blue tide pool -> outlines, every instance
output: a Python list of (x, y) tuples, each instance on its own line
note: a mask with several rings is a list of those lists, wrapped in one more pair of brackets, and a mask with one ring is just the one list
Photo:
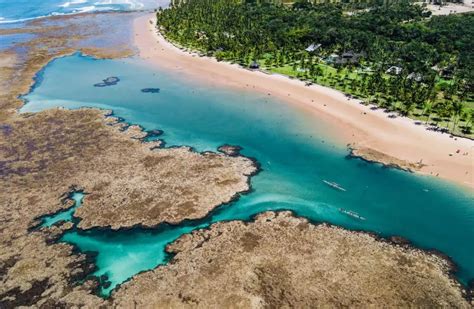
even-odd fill
[[(257, 214), (269, 210), (290, 210), (315, 222), (329, 222), (349, 229), (371, 231), (383, 236), (402, 236), (421, 248), (438, 250), (451, 257), (460, 269), (456, 274), (463, 283), (474, 277), (474, 199), (472, 192), (440, 180), (385, 168), (378, 164), (369, 164), (357, 159), (347, 159), (348, 150), (330, 135), (328, 128), (313, 117), (287, 104), (260, 94), (212, 87), (171, 74), (163, 70), (152, 69), (137, 59), (97, 60), (77, 54), (52, 61), (39, 75), (34, 89), (26, 97), (22, 112), (34, 112), (60, 106), (72, 109), (86, 106), (109, 109), (130, 123), (142, 125), (146, 130), (163, 129), (166, 146), (187, 145), (194, 147), (197, 151), (216, 150), (222, 143), (243, 146), (242, 154), (257, 159), (263, 170), (251, 180), (253, 191), (230, 204), (221, 206), (204, 219), (187, 222), (177, 226), (162, 225), (155, 229), (139, 229), (118, 231), (104, 230), (70, 230), (60, 239), (76, 246), (82, 251), (94, 251), (98, 253), (96, 258), (97, 276), (108, 276), (102, 282), (102, 294), (107, 297), (114, 288), (136, 274), (166, 263), (171, 258), (164, 250), (166, 245), (184, 234), (198, 228), (204, 228), (215, 222), (239, 219), (248, 221)], [(117, 77), (120, 81), (107, 87), (93, 87), (109, 77)], [(155, 91), (143, 91), (143, 89), (160, 89)]]

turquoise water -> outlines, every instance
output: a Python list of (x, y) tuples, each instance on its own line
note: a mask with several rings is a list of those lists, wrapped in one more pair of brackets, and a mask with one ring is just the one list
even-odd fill
[(0, 0), (0, 24), (15, 23), (26, 21), (48, 16), (74, 14), (88, 12), (119, 11), (138, 10), (158, 8), (160, 6), (164, 7), (168, 5), (169, 0)]
[(73, 192), (70, 197), (74, 202), (73, 206), (65, 210), (59, 211), (58, 213), (51, 215), (43, 217), (41, 223), (40, 227), (50, 227), (55, 224), (61, 221), (72, 221), (74, 212), (81, 204), (84, 196), (83, 192)]
[[(252, 179), (253, 192), (228, 205), (223, 205), (203, 220), (189, 221), (177, 226), (162, 225), (154, 230), (139, 229), (119, 231), (102, 230), (70, 231), (61, 240), (74, 244), (82, 251), (97, 251), (97, 275), (108, 275), (110, 286), (104, 285), (101, 292), (107, 296), (113, 288), (136, 274), (167, 262), (170, 257), (164, 251), (166, 244), (196, 228), (206, 227), (213, 222), (237, 219), (249, 220), (256, 214), (268, 210), (290, 210), (313, 221), (325, 221), (351, 229), (371, 231), (384, 236), (398, 235), (406, 238), (421, 248), (435, 248), (450, 256), (459, 266), (458, 277), (464, 282), (474, 277), (474, 212), (473, 193), (436, 179), (384, 168), (377, 164), (369, 164), (359, 160), (346, 158), (347, 149), (332, 138), (325, 126), (303, 112), (267, 96), (212, 87), (159, 70), (151, 69), (136, 59), (114, 60), (96, 60), (78, 55), (56, 59), (40, 72), (37, 85), (25, 98), (28, 102), (21, 110), (33, 112), (59, 106), (74, 108), (86, 106), (110, 109), (128, 122), (141, 125), (148, 130), (161, 129), (167, 146), (178, 145), (191, 145), (198, 151), (213, 150), (225, 143), (242, 145), (244, 155), (256, 158), (262, 166), (262, 171)], [(119, 76), (120, 82), (114, 86), (99, 88), (92, 86), (109, 76)], [(335, 181), (348, 191), (344, 192), (329, 187), (322, 180)], [(355, 211), (366, 219), (361, 221), (339, 210)], [(160, 88), (160, 93), (142, 93), (142, 88)]]

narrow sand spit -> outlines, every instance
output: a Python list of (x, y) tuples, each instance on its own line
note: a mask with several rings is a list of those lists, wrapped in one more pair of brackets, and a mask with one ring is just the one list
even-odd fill
[(428, 131), (421, 125), (415, 125), (413, 120), (406, 118), (389, 119), (386, 113), (377, 110), (373, 112), (369, 107), (361, 105), (358, 101), (349, 99), (341, 92), (320, 85), (307, 86), (302, 82), (278, 75), (247, 70), (225, 62), (217, 62), (214, 58), (203, 57), (181, 50), (165, 40), (155, 29), (155, 17), (153, 13), (138, 17), (134, 22), (135, 34), (134, 40), (140, 56), (151, 63), (183, 76), (196, 79), (215, 86), (227, 86), (247, 91), (257, 91), (286, 101), (314, 115), (318, 122), (324, 121), (338, 139), (359, 148), (372, 149), (389, 157), (394, 157), (409, 164), (417, 164), (422, 166), (416, 171), (423, 174), (437, 176), (474, 189), (473, 175), (474, 171), (474, 141), (468, 139), (451, 137), (447, 134)]

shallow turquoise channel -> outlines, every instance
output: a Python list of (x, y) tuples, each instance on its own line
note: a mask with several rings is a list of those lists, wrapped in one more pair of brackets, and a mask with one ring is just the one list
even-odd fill
[[(245, 156), (254, 157), (262, 165), (262, 171), (251, 180), (253, 192), (243, 196), (237, 202), (221, 206), (208, 217), (197, 221), (189, 221), (177, 226), (162, 225), (156, 229), (149, 230), (139, 229), (124, 231), (75, 230), (65, 233), (61, 240), (75, 245), (82, 251), (94, 251), (98, 253), (96, 261), (98, 269), (94, 275), (107, 275), (111, 285), (102, 287), (102, 294), (107, 297), (114, 288), (136, 274), (167, 262), (170, 257), (164, 250), (166, 245), (183, 234), (219, 221), (239, 219), (249, 220), (256, 214), (269, 210), (290, 210), (315, 222), (327, 222), (351, 229), (375, 232), (382, 236), (398, 235), (408, 239), (420, 248), (440, 250), (451, 257), (460, 267), (456, 275), (464, 283), (474, 277), (474, 193), (437, 179), (384, 168), (377, 164), (369, 164), (357, 159), (347, 159), (348, 149), (331, 138), (327, 128), (316, 119), (285, 103), (263, 95), (213, 87), (156, 69), (151, 69), (137, 59), (113, 60), (96, 60), (78, 55), (56, 59), (39, 73), (35, 87), (24, 99), (28, 101), (21, 112), (35, 112), (59, 106), (73, 109), (85, 106), (109, 109), (130, 123), (142, 125), (146, 130), (161, 129), (167, 146), (190, 145), (198, 151), (213, 150), (225, 143), (241, 145)], [(121, 78), (117, 85), (99, 88), (92, 86), (110, 76)], [(345, 192), (329, 187), (323, 180), (333, 181), (345, 188)], [(160, 93), (142, 93), (142, 88), (160, 88)], [(365, 221), (351, 216), (341, 210), (357, 212)]]
[(78, 192), (71, 192), (69, 198), (73, 200), (74, 202), (73, 206), (67, 209), (58, 212), (52, 215), (47, 215), (42, 218), (41, 221), (40, 227), (50, 227), (61, 221), (73, 221), (73, 215), (75, 211), (82, 203), (84, 195), (82, 191), (81, 192), (77, 191)]

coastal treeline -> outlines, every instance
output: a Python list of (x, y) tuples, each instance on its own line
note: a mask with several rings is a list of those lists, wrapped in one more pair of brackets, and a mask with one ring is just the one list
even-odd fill
[(398, 112), (431, 125), (431, 129), (446, 130), (459, 134), (471, 135), (474, 118), (474, 14), (454, 14), (442, 16), (434, 16), (422, 6), (406, 1), (373, 1), (362, 9), (350, 7), (343, 3), (315, 3), (303, 0), (295, 1), (289, 6), (277, 1), (249, 0), (189, 0), (157, 12), (158, 27), (168, 39), (182, 46), (196, 50), (216, 58), (270, 71), (335, 88), (390, 112)]

